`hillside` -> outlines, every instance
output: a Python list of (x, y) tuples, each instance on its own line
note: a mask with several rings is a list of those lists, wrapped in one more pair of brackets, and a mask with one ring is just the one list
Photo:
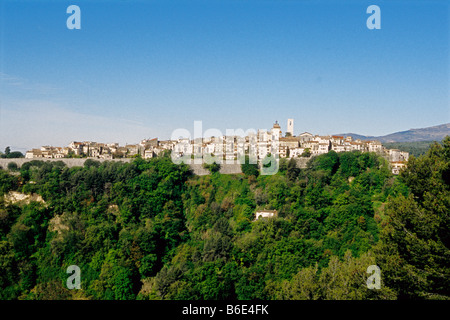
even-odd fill
[[(410, 161), (407, 169), (397, 177), (393, 176), (385, 159), (373, 153), (349, 152), (331, 152), (311, 159), (306, 168), (299, 169), (293, 161), (280, 161), (280, 171), (273, 175), (259, 175), (258, 171), (244, 170), (245, 174), (213, 174), (201, 176), (192, 175), (187, 165), (174, 165), (168, 156), (148, 160), (134, 159), (132, 163), (88, 161), (81, 167), (68, 168), (64, 164), (39, 161), (22, 165), (18, 177), (0, 169), (0, 299), (82, 299), (105, 300), (163, 299), (170, 300), (252, 300), (318, 299), (325, 300), (358, 299), (428, 299), (447, 298), (450, 278), (448, 263), (448, 214), (450, 137), (440, 145), (433, 145), (426, 155)], [(383, 272), (383, 284), (380, 290), (371, 290), (366, 284), (368, 266), (376, 264)], [(81, 271), (82, 290), (68, 290), (66, 267), (77, 264)], [(14, 192), (26, 195), (40, 195), (45, 203), (36, 201), (11, 203), (4, 200)], [(255, 211), (264, 210), (277, 210), (277, 217), (255, 221)]]
[(383, 143), (394, 142), (406, 142), (429, 141), (441, 141), (445, 136), (450, 135), (450, 123), (446, 123), (448, 124), (444, 124), (425, 128), (411, 129), (404, 131), (397, 132), (382, 136), (365, 136), (354, 133), (336, 134), (342, 136), (350, 136), (355, 139), (368, 140), (378, 140)]

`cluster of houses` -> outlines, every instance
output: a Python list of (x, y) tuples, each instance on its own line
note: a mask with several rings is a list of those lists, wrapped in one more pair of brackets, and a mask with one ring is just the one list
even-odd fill
[(398, 174), (399, 170), (406, 165), (409, 156), (408, 152), (404, 152), (397, 149), (387, 149), (379, 141), (373, 140), (369, 141), (355, 140), (351, 137), (337, 136), (333, 135), (325, 136), (315, 135), (305, 132), (295, 136), (293, 130), (293, 119), (288, 119), (287, 130), (284, 137), (280, 126), (277, 121), (270, 130), (260, 130), (248, 133), (244, 136), (233, 136), (205, 137), (196, 139), (182, 138), (171, 140), (146, 139), (137, 144), (121, 146), (117, 143), (79, 142), (71, 142), (66, 148), (46, 146), (26, 152), (25, 158), (52, 158), (85, 157), (108, 159), (131, 157), (138, 155), (146, 159), (152, 158), (167, 150), (171, 151), (172, 159), (179, 158), (213, 156), (217, 159), (230, 160), (235, 160), (242, 155), (253, 155), (256, 159), (260, 160), (271, 154), (286, 158), (307, 157), (323, 154), (330, 151), (341, 152), (357, 150), (363, 152), (375, 152), (384, 156), (390, 161), (393, 174)]
[(156, 156), (157, 154), (153, 152), (161, 144), (156, 137), (155, 139), (144, 140), (140, 143), (121, 146), (117, 143), (101, 143), (88, 141), (80, 142), (73, 141), (66, 147), (43, 146), (39, 149), (33, 149), (26, 152), (25, 158), (35, 159), (44, 158), (60, 158), (83, 157), (103, 159), (110, 159), (125, 158), (140, 155), (146, 158), (150, 158)]

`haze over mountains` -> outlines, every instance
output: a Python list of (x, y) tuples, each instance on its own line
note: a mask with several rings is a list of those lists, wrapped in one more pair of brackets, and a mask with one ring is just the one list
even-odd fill
[(382, 136), (366, 136), (353, 133), (349, 133), (339, 134), (337, 135), (344, 136), (350, 136), (354, 139), (369, 140), (378, 140), (383, 143), (394, 142), (404, 142), (427, 141), (441, 141), (445, 136), (450, 135), (450, 123), (446, 123), (448, 124), (444, 124), (425, 128), (411, 129), (404, 131), (397, 132)]

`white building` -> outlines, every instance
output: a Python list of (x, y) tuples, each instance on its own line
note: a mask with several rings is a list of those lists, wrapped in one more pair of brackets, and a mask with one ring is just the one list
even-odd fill
[(278, 123), (278, 121), (276, 121), (272, 128), (270, 132), (271, 136), (271, 141), (279, 141), (279, 140), (281, 137), (281, 129)]
[(369, 141), (367, 142), (368, 150), (369, 152), (373, 152), (380, 153), (383, 151), (383, 147), (380, 141), (373, 140), (375, 141)]
[(36, 158), (41, 158), (43, 157), (42, 152), (40, 149), (33, 149), (31, 150), (26, 152), (25, 157), (25, 158), (29, 159)]
[(331, 146), (331, 142), (329, 140), (328, 142), (324, 141), (323, 142), (319, 142), (318, 147), (317, 153), (320, 154), (328, 153), (330, 150)]
[(308, 132), (305, 132), (299, 135), (299, 137), (300, 141), (303, 142), (307, 142), (312, 141), (314, 137), (313, 136), (312, 134)]
[(144, 151), (144, 159), (148, 159), (153, 158), (157, 155), (156, 154), (153, 149), (153, 148), (149, 149), (148, 149)]
[(255, 221), (261, 218), (273, 218), (278, 216), (278, 214), (276, 210), (260, 210), (256, 212), (255, 217)]
[(300, 147), (291, 149), (290, 150), (289, 158), (300, 157), (303, 153), (305, 150), (305, 148)]
[(342, 152), (346, 151), (346, 147), (344, 145), (336, 144), (332, 144), (331, 150), (334, 150), (336, 152)]
[(270, 153), (270, 142), (266, 141), (259, 141), (257, 144), (257, 154), (259, 159), (261, 159), (265, 158), (268, 153)]
[(395, 162), (390, 162), (391, 168), (393, 174), (397, 175), (399, 174), (401, 169), (406, 167), (406, 162), (400, 161), (393, 161)]
[(389, 161), (392, 162), (408, 161), (409, 155), (409, 153), (408, 152), (404, 152), (397, 149), (389, 149)]

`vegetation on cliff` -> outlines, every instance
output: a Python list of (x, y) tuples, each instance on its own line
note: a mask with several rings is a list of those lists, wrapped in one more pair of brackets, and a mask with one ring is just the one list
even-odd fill
[[(186, 165), (174, 165), (168, 156), (145, 161), (139, 158), (130, 163), (85, 161), (84, 167), (67, 168), (60, 162), (31, 161), (20, 167), (20, 175), (12, 175), (0, 169), (0, 299), (394, 299), (398, 298), (449, 299), (449, 281), (450, 137), (433, 144), (425, 155), (409, 160), (407, 169), (398, 176), (393, 176), (386, 161), (375, 154), (354, 152), (337, 153), (331, 152), (311, 159), (306, 169), (297, 169), (295, 162), (283, 161), (276, 175), (261, 175), (251, 166), (246, 167), (243, 174), (223, 175), (216, 171), (206, 176), (193, 176)], [(81, 270), (81, 290), (69, 290), (66, 286), (68, 265), (78, 265)], [(378, 265), (381, 269), (382, 289), (368, 289), (366, 284), (368, 265)], [(43, 201), (9, 203), (4, 196), (11, 191), (40, 195)], [(254, 221), (254, 212), (259, 209), (277, 210), (278, 218)]]

